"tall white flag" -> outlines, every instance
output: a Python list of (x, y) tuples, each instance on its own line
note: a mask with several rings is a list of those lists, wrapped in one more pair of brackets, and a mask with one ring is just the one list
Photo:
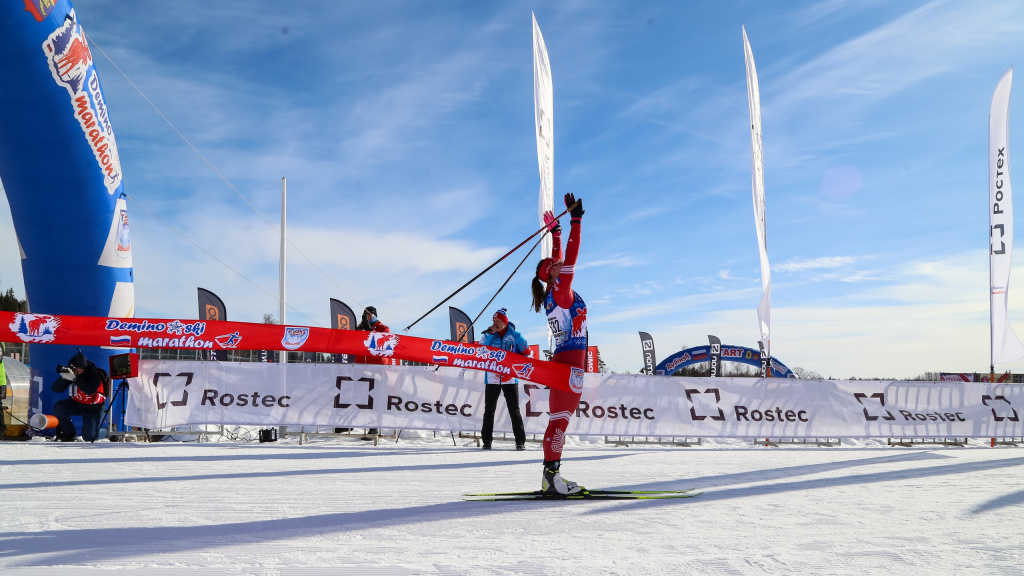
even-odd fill
[[(544, 224), (543, 213), (554, 209), (553, 175), (554, 163), (553, 118), (553, 94), (551, 70), (546, 46), (534, 14), (533, 16), (534, 89), (537, 147), (540, 181), (538, 212), (540, 225)], [(552, 250), (552, 242), (550, 236), (545, 234), (541, 247), (541, 257), (550, 257)]]
[(770, 359), (770, 302), (771, 284), (770, 267), (767, 254), (763, 154), (759, 90), (755, 64), (744, 26), (743, 33), (752, 149), (752, 182), (754, 217), (760, 256), (760, 265), (763, 294), (757, 310), (761, 339)]
[(990, 109), (990, 143), (989, 160), (990, 194), (989, 210), (990, 222), (990, 303), (991, 365), (1013, 361), (1024, 358), (1024, 348), (1015, 333), (1009, 320), (1007, 307), (1009, 278), (1012, 258), (1013, 230), (1012, 196), (1010, 182), (1008, 140), (1008, 110), (1013, 71), (1011, 67), (1003, 76), (996, 87)]

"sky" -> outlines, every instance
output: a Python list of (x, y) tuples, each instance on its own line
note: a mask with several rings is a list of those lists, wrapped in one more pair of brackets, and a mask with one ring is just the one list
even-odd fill
[[(137, 316), (196, 318), (196, 286), (210, 289), (225, 301), (229, 320), (256, 322), (277, 311), (281, 177), (288, 181), (287, 323), (328, 326), (330, 297), (340, 299), (357, 311), (370, 304), (397, 333), (536, 230), (539, 182), (534, 121), (531, 10), (544, 33), (554, 80), (555, 204), (569, 191), (584, 201), (582, 248), (573, 287), (587, 302), (590, 338), (611, 371), (636, 372), (643, 367), (638, 330), (653, 334), (659, 359), (716, 335), (726, 344), (756, 347), (761, 283), (752, 205), (749, 121), (741, 27), (745, 26), (758, 70), (763, 128), (768, 252), (772, 270), (772, 354), (783, 363), (836, 378), (910, 378), (925, 372), (988, 371), (987, 196), (988, 111), (995, 84), (1024, 51), (1024, 5), (1011, 2), (688, 2), (240, 2), (78, 0), (73, 3), (91, 43), (120, 150), (131, 225)], [(521, 249), (406, 332), (413, 336), (448, 337), (448, 304), (476, 317), (525, 255)], [(481, 328), (500, 306), (531, 343), (546, 344), (546, 320), (529, 309), (529, 282), (538, 257), (536, 251), (482, 315)], [(18, 250), (5, 196), (0, 196), (0, 286), (24, 297)], [(1024, 332), (1024, 267), (1017, 263), (1009, 287), (1010, 319)], [(1014, 93), (1010, 105), (1011, 146), (1022, 102)], [(996, 367), (1024, 372), (1024, 360)]]

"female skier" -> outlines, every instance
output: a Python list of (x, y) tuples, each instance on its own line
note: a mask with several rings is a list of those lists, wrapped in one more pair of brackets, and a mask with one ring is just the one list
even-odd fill
[(571, 287), (580, 244), (581, 219), (584, 213), (581, 199), (577, 200), (571, 193), (564, 196), (566, 207), (570, 209), (571, 225), (563, 262), (561, 247), (561, 228), (550, 211), (544, 215), (553, 240), (552, 256), (539, 261), (532, 284), (532, 307), (538, 313), (543, 305), (555, 344), (552, 361), (568, 364), (573, 367), (570, 383), (571, 392), (551, 388), (549, 399), (550, 418), (544, 437), (544, 454), (542, 492), (555, 496), (563, 496), (580, 492), (582, 488), (575, 483), (564, 479), (560, 474), (560, 463), (565, 433), (572, 415), (578, 405), (582, 390), (582, 376), (585, 365), (588, 340), (586, 303)]

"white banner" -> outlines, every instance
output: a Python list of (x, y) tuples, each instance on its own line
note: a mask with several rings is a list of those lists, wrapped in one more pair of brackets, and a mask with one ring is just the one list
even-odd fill
[(752, 146), (752, 189), (755, 224), (759, 247), (760, 265), (763, 294), (757, 308), (757, 312), (760, 334), (767, 356), (771, 357), (770, 334), (770, 304), (771, 282), (770, 268), (766, 246), (766, 224), (763, 152), (759, 90), (756, 70), (752, 53), (744, 27), (743, 34)]
[(989, 164), (990, 188), (990, 303), (991, 359), (992, 365), (1014, 361), (1024, 357), (1024, 348), (1015, 333), (1009, 319), (1007, 307), (1009, 278), (1012, 259), (1013, 235), (1013, 217), (1009, 165), (1008, 134), (1008, 110), (1012, 79), (1012, 68), (1001, 77), (993, 96), (990, 112), (990, 141)]
[[(961, 437), (1024, 437), (1021, 414), (1024, 403), (1024, 385), (953, 382), (854, 381), (730, 378), (687, 378), (638, 375), (586, 374), (581, 402), (567, 432), (573, 435), (766, 438)], [(291, 425), (473, 431), (481, 429), (484, 385), (482, 372), (443, 367), (400, 367), (335, 364), (277, 364), (143, 360), (140, 378), (131, 379), (126, 424), (155, 430), (190, 424), (266, 425)], [(520, 407), (527, 433), (543, 434), (548, 422), (548, 389), (528, 383), (520, 391)], [(497, 432), (512, 432), (504, 403), (500, 401), (494, 424)]]
[[(539, 167), (540, 181), (538, 212), (540, 225), (545, 224), (543, 217), (544, 212), (554, 210), (553, 171), (554, 165), (553, 114), (553, 93), (551, 69), (545, 43), (535, 16), (533, 14), (534, 92), (538, 162)], [(541, 257), (551, 257), (552, 241), (550, 236), (545, 233), (541, 247)]]

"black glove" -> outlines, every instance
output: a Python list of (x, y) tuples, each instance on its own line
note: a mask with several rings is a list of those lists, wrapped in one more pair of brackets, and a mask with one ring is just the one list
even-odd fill
[(584, 212), (582, 203), (582, 199), (577, 200), (573, 194), (567, 193), (564, 198), (566, 207), (570, 209), (571, 218), (575, 219), (579, 219), (583, 216)]

